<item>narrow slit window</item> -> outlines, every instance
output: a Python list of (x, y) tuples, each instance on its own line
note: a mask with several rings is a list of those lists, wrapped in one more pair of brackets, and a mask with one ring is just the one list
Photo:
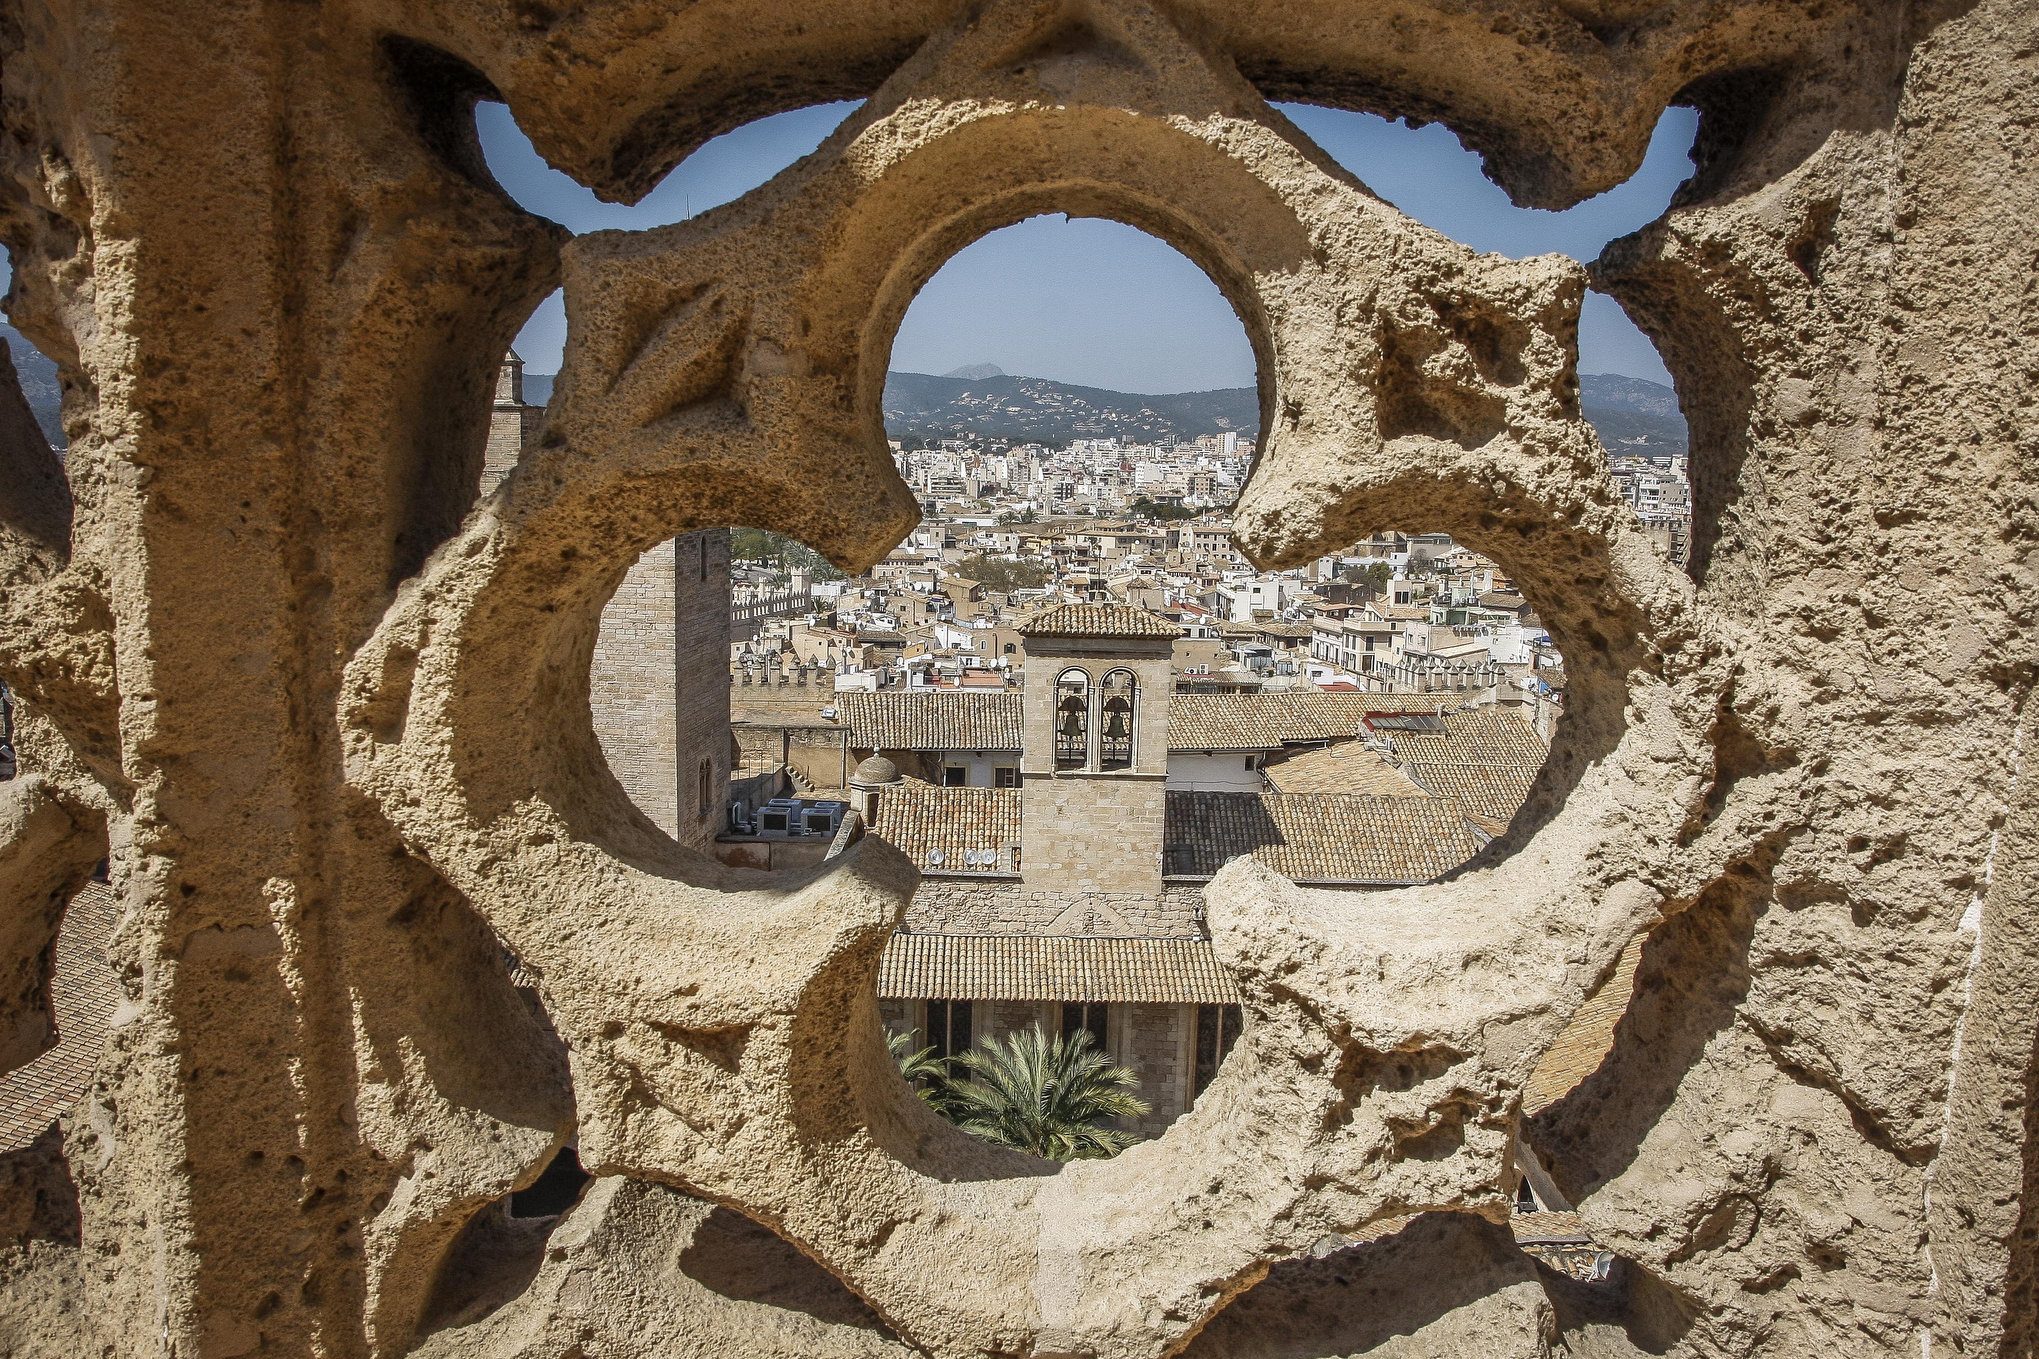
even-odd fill
[(1194, 1070), (1194, 1093), (1200, 1095), (1214, 1079), (1220, 1066), (1238, 1038), (1243, 1022), (1243, 1013), (1240, 1005), (1204, 1005), (1197, 1006), (1196, 1021), (1196, 1046)]
[(970, 1051), (973, 1043), (971, 1002), (966, 1000), (928, 1000), (927, 1005), (927, 1022), (925, 1029), (928, 1044), (938, 1060), (958, 1057)]
[(1072, 1040), (1078, 1032), (1090, 1034), (1093, 1049), (1101, 1053), (1107, 1052), (1108, 1025), (1107, 1006), (1097, 1002), (1067, 1002), (1062, 1007), (1061, 1031), (1065, 1041)]

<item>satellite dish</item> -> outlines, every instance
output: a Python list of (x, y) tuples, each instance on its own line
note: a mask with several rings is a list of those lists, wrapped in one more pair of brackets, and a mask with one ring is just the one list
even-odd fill
[(928, 861), (932, 867), (942, 867), (945, 862), (945, 856), (942, 850), (937, 849), (928, 851)]

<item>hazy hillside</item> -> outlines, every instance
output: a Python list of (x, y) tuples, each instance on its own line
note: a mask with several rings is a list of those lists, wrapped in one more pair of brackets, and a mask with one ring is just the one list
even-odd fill
[(1689, 433), (1672, 388), (1654, 382), (1617, 375), (1582, 375), (1580, 379), (1582, 413), (1596, 430), (1605, 446), (1615, 453), (1659, 455), (1688, 452)]
[[(1004, 374), (991, 364), (962, 367), (946, 375), (890, 372), (882, 399), (886, 429), (893, 438), (954, 436), (966, 432), (1004, 440), (1059, 445), (1076, 438), (1117, 436), (1147, 442), (1171, 433), (1181, 440), (1231, 429), (1250, 437), (1258, 434), (1258, 396), (1252, 387), (1160, 396), (1131, 394)], [(1616, 375), (1584, 375), (1580, 378), (1582, 411), (1611, 452), (1661, 456), (1688, 450), (1687, 429), (1672, 389), (1659, 383)], [(550, 399), (553, 377), (526, 373), (525, 399), (539, 405)]]
[(1166, 395), (1131, 394), (1065, 384), (1038, 378), (1004, 375), (977, 378), (893, 372), (888, 375), (883, 400), (886, 428), (894, 437), (973, 433), (995, 438), (1058, 445), (1077, 438), (1114, 437), (1148, 442), (1169, 435), (1184, 439), (1231, 430), (1250, 436), (1258, 432), (1258, 395), (1252, 387)]
[(61, 419), (61, 390), (56, 365), (38, 351), (10, 325), (0, 322), (0, 337), (5, 339), (19, 377), (22, 389), (32, 414), (46, 437), (54, 447), (62, 448), (66, 446)]

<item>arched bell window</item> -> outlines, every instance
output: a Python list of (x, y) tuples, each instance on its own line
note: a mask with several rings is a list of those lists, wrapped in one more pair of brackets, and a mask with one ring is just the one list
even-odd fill
[(1122, 668), (1107, 672), (1100, 685), (1099, 768), (1104, 770), (1129, 769), (1134, 761), (1134, 735), (1137, 713), (1138, 685), (1132, 672)]
[(1090, 723), (1089, 675), (1079, 668), (1063, 671), (1057, 681), (1055, 719), (1055, 765), (1057, 769), (1077, 769), (1087, 766)]

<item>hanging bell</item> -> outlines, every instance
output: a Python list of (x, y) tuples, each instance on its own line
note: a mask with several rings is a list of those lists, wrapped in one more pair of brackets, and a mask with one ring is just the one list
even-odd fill
[(1128, 739), (1130, 733), (1125, 711), (1120, 708), (1114, 708), (1109, 713), (1104, 734), (1106, 738), (1115, 741)]
[(1083, 733), (1081, 719), (1078, 713), (1071, 711), (1066, 714), (1060, 729), (1060, 734), (1063, 738), (1071, 740), (1080, 739)]

